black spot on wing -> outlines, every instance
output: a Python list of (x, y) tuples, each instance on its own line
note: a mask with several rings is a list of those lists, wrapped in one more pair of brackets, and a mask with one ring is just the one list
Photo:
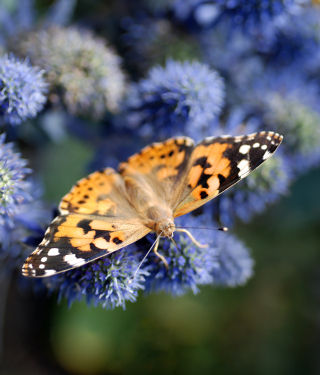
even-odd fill
[(123, 241), (117, 237), (116, 237), (114, 238), (113, 238), (112, 242), (116, 244), (121, 244)]
[(79, 228), (83, 229), (84, 233), (85, 234), (86, 234), (93, 229), (90, 226), (90, 222), (92, 221), (85, 219), (81, 220), (77, 225)]
[(208, 195), (206, 191), (201, 191), (200, 195), (201, 199), (204, 199), (208, 197)]
[(108, 242), (109, 242), (111, 238), (110, 234), (111, 232), (107, 230), (95, 230), (95, 234), (94, 238), (102, 238), (106, 240)]

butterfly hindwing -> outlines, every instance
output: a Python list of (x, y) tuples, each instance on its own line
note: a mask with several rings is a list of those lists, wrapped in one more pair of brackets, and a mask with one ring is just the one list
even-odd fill
[(221, 193), (245, 177), (273, 154), (283, 139), (278, 133), (270, 132), (260, 132), (244, 136), (240, 136), (234, 137), (230, 136), (207, 138), (195, 147), (189, 160), (188, 170), (185, 181), (183, 181), (184, 191), (182, 192), (174, 210), (174, 218), (183, 215), (201, 206)]

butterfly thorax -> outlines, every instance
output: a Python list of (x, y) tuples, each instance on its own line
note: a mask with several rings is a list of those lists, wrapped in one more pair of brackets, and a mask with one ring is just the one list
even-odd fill
[(124, 178), (129, 200), (139, 215), (144, 225), (148, 227), (158, 235), (171, 238), (175, 230), (175, 227), (172, 210), (166, 202), (162, 199), (161, 194), (157, 194), (141, 181), (131, 178), (131, 176), (126, 176)]

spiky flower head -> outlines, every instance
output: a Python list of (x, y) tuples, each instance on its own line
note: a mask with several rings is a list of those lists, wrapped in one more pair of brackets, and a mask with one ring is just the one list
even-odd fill
[(29, 202), (31, 200), (30, 189), (30, 184), (26, 179), (31, 170), (25, 166), (27, 165), (25, 160), (20, 157), (20, 154), (14, 151), (12, 143), (5, 143), (5, 136), (3, 133), (0, 137), (0, 224), (3, 225), (5, 221), (10, 221), (13, 216), (18, 212), (21, 204)]
[(101, 259), (74, 270), (71, 270), (63, 274), (51, 277), (44, 280), (47, 287), (50, 291), (58, 291), (59, 299), (66, 298), (70, 304), (85, 297), (88, 304), (101, 305), (106, 308), (125, 307), (128, 301), (135, 303), (139, 290), (144, 289), (143, 283), (148, 273), (147, 268), (141, 268), (135, 273), (141, 259), (141, 254), (137, 249), (136, 245), (131, 245)]
[(225, 21), (229, 23), (232, 28), (240, 28), (247, 32), (256, 34), (259, 32), (267, 33), (269, 34), (274, 32), (274, 24), (281, 21), (286, 17), (301, 10), (303, 5), (309, 2), (308, 0), (304, 1), (294, 0), (235, 0), (231, 1), (227, 0), (176, 0), (172, 2), (172, 11), (176, 20), (194, 29), (202, 29), (215, 26), (218, 22)]
[(29, 189), (30, 200), (20, 204), (15, 213), (14, 216), (10, 217), (10, 221), (6, 220), (2, 220), (0, 227), (0, 273), (9, 273), (16, 268), (20, 269), (27, 256), (32, 252), (42, 239), (44, 233), (44, 229), (48, 224), (52, 217), (50, 209), (47, 206), (41, 199), (42, 192), (37, 183), (30, 181)]
[(151, 17), (148, 13), (140, 12), (132, 17), (127, 17), (123, 19), (121, 25), (123, 29), (124, 33), (121, 39), (124, 46), (123, 50), (126, 58), (126, 63), (132, 73), (136, 74), (140, 77), (145, 75), (145, 71), (149, 69), (156, 64), (163, 64), (168, 58), (179, 61), (192, 60), (202, 57), (202, 52), (198, 40), (191, 35), (184, 33), (179, 33), (168, 19), (157, 17)]
[(47, 85), (43, 77), (44, 72), (37, 68), (32, 66), (26, 61), (21, 61), (13, 56), (4, 55), (0, 57), (0, 121), (3, 123), (8, 123), (13, 125), (18, 124), (25, 120), (36, 116), (38, 112), (42, 109), (46, 101), (46, 97)]
[(159, 252), (164, 256), (168, 264), (168, 270), (163, 262), (155, 254), (151, 254), (148, 260), (150, 275), (147, 279), (147, 290), (152, 291), (164, 291), (173, 295), (181, 295), (191, 290), (194, 293), (198, 293), (200, 285), (210, 284), (214, 281), (211, 272), (214, 268), (216, 260), (215, 257), (215, 250), (213, 247), (203, 248), (198, 247), (191, 243), (190, 239), (181, 233), (175, 235), (176, 248), (175, 244), (167, 239), (161, 241)]
[[(312, 166), (320, 160), (320, 130), (319, 126), (320, 118), (320, 109), (318, 97), (318, 88), (316, 84), (307, 80), (295, 67), (291, 67), (284, 70), (277, 71), (266, 69), (262, 77), (255, 77), (252, 84), (252, 88), (247, 98), (247, 103), (252, 106), (254, 111), (260, 115), (262, 124), (283, 134), (285, 138), (282, 148), (293, 171), (299, 172)], [(263, 95), (258, 94), (263, 91)]]
[(168, 263), (168, 269), (154, 253), (147, 260), (149, 274), (146, 280), (146, 291), (164, 291), (176, 295), (181, 295), (190, 291), (197, 293), (200, 285), (213, 285), (230, 286), (243, 285), (252, 275), (253, 262), (247, 249), (236, 237), (217, 230), (217, 224), (212, 219), (210, 215), (205, 214), (198, 216), (188, 215), (180, 217), (176, 221), (177, 228), (186, 228), (201, 245), (201, 248), (191, 240), (189, 236), (182, 232), (175, 232), (174, 238), (177, 245), (167, 239), (163, 241), (158, 252), (164, 256)]
[(267, 118), (271, 122), (277, 123), (277, 129), (286, 134), (286, 138), (285, 147), (292, 165), (293, 169), (297, 171), (313, 166), (320, 160), (320, 130), (319, 126), (320, 120), (320, 113), (304, 103), (297, 98), (286, 98), (281, 95), (274, 94), (269, 100), (270, 110), (267, 114)]
[(253, 273), (254, 262), (247, 248), (238, 238), (232, 235), (220, 232), (215, 235), (215, 246), (217, 250), (216, 259), (217, 259), (216, 266), (211, 273), (213, 280), (213, 285), (216, 285), (232, 287), (243, 285), (252, 277)]
[(133, 85), (130, 91), (126, 102), (127, 120), (132, 128), (136, 129), (143, 135), (149, 135), (157, 133), (157, 138), (181, 134), (188, 135), (198, 140), (209, 133), (209, 123), (215, 119), (219, 114), (224, 101), (224, 84), (219, 75), (205, 64), (198, 62), (177, 62), (169, 60), (164, 67), (159, 66), (155, 67), (149, 72), (148, 77)]
[(117, 110), (125, 89), (125, 77), (120, 67), (120, 59), (103, 40), (94, 36), (91, 32), (71, 27), (66, 28), (60, 27), (52, 27), (46, 30), (34, 31), (20, 37), (14, 48), (23, 56), (28, 56), (32, 62), (45, 69), (47, 73), (47, 79), (51, 87), (51, 94), (49, 98), (54, 102), (60, 95), (63, 102), (71, 113), (99, 118), (107, 111), (113, 112)]

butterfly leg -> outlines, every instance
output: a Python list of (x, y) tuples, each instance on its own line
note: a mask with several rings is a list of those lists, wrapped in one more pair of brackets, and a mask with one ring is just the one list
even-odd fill
[(187, 234), (187, 235), (196, 246), (202, 248), (207, 248), (208, 246), (208, 244), (202, 244), (198, 242), (188, 230), (184, 229), (176, 229), (177, 232), (182, 232), (186, 234)]
[(168, 264), (164, 256), (158, 253), (158, 250), (160, 239), (159, 237), (158, 239), (155, 246), (153, 251), (157, 257), (161, 259), (161, 260), (164, 264), (167, 270), (168, 270)]

